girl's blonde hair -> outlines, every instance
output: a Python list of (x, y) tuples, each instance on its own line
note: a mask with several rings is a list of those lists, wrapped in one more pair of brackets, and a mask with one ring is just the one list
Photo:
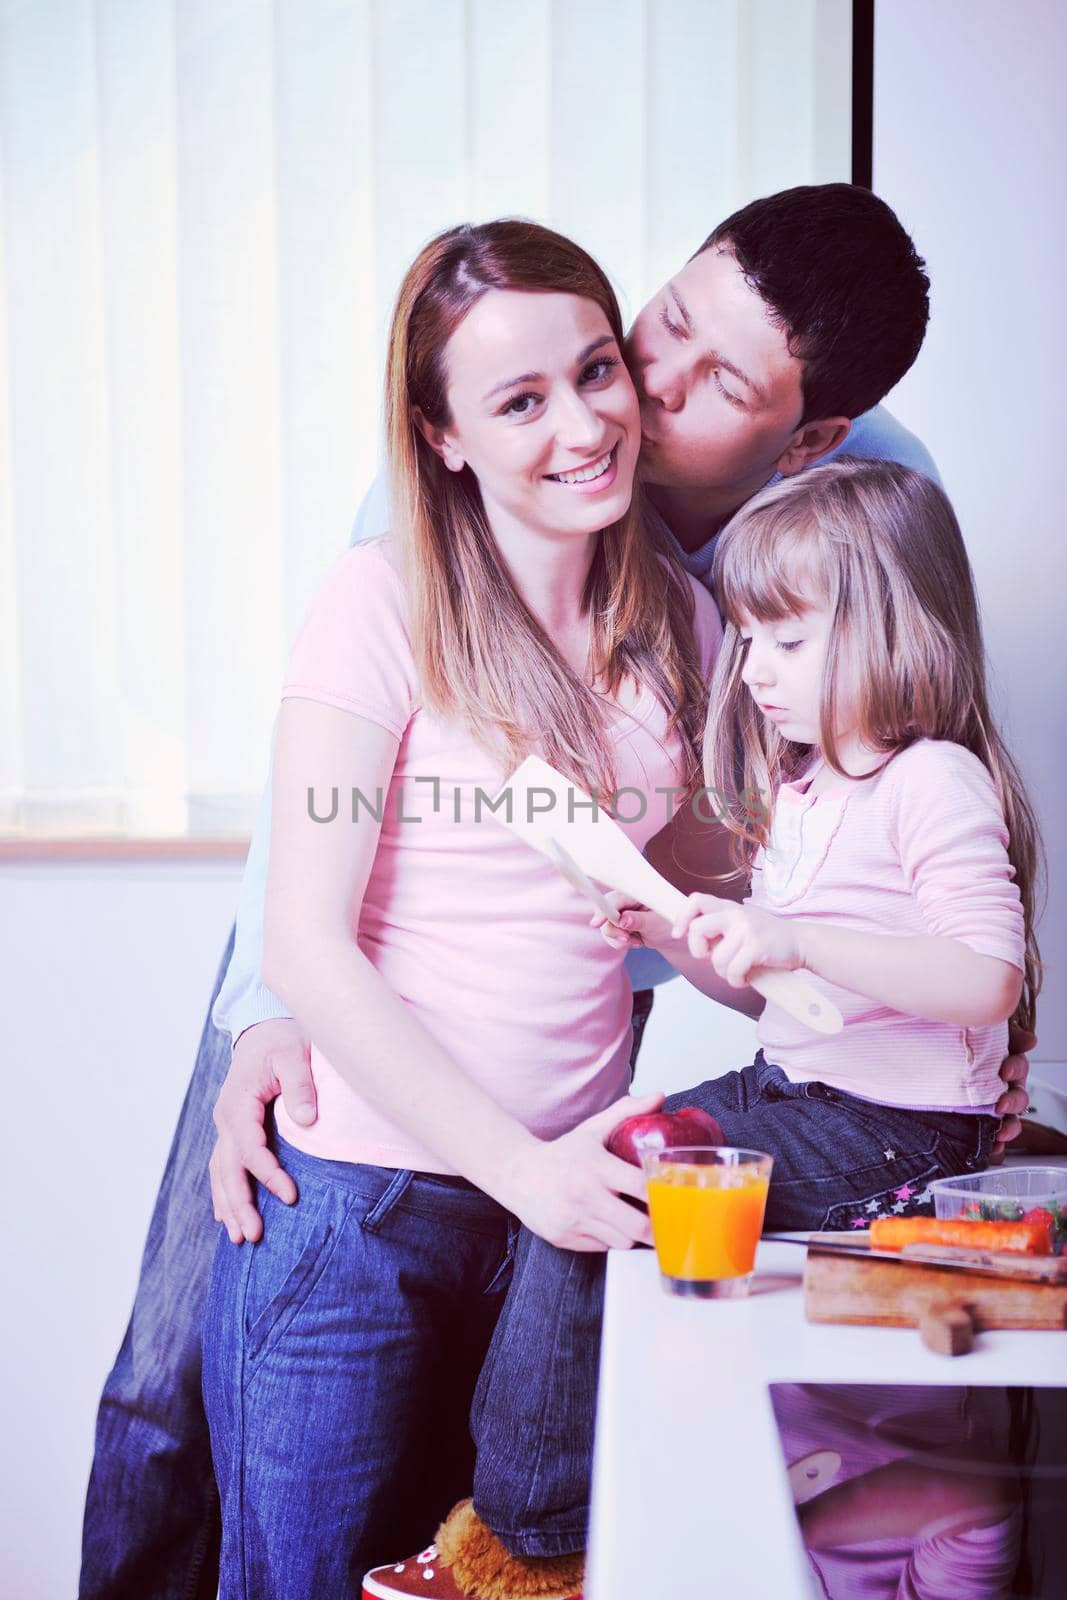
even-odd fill
[(859, 734), (866, 745), (890, 758), (921, 738), (952, 741), (972, 751), (990, 772), (1007, 823), (1009, 855), (1023, 904), (1026, 933), (1025, 982), (1014, 1022), (1032, 1029), (1041, 970), (1035, 927), (1043, 858), (1035, 815), (1016, 765), (1000, 739), (989, 709), (983, 639), (974, 580), (957, 521), (945, 493), (926, 476), (896, 464), (843, 458), (767, 488), (749, 502), (718, 538), (713, 577), (725, 625), (724, 642), (713, 679), (705, 744), (705, 779), (721, 798), (725, 823), (737, 837), (739, 866), (748, 870), (758, 847), (769, 842), (770, 802), (781, 784), (795, 778), (811, 761), (811, 747), (790, 742), (761, 714), (741, 676), (745, 652), (738, 628), (743, 615), (769, 623), (819, 604), (832, 616), (821, 696), (819, 747), (828, 766), (845, 776), (834, 735), (838, 699), (845, 672), (854, 674)]
[(461, 717), (481, 745), (514, 766), (534, 748), (574, 782), (610, 795), (616, 787), (613, 742), (606, 724), (604, 696), (614, 696), (628, 674), (648, 686), (668, 713), (668, 734), (680, 731), (688, 784), (699, 784), (701, 739), (707, 698), (695, 640), (693, 594), (681, 566), (643, 523), (638, 485), (627, 515), (601, 534), (582, 598), (582, 611), (592, 616), (591, 665), (598, 694), (572, 669), (520, 597), (502, 560), (486, 519), (477, 481), (469, 467), (451, 473), (427, 442), (416, 422), (417, 410), (433, 427), (448, 427), (446, 346), (461, 321), (489, 288), (573, 294), (597, 303), (621, 348), (624, 330), (614, 292), (600, 268), (580, 246), (547, 228), (519, 219), (451, 228), (426, 244), (404, 277), (392, 319), (386, 383), (386, 419), (395, 537), (400, 545), (413, 614), (413, 648), (425, 701), (439, 713)]

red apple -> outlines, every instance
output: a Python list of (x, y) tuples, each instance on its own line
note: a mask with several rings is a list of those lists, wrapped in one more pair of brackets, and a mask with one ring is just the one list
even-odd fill
[(698, 1107), (684, 1107), (677, 1111), (640, 1114), (626, 1119), (615, 1128), (607, 1142), (607, 1150), (622, 1159), (640, 1167), (642, 1151), (687, 1146), (715, 1146), (727, 1143), (722, 1129), (714, 1118)]

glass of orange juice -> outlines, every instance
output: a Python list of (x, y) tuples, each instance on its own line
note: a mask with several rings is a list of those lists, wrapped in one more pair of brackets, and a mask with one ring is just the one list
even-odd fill
[(706, 1298), (732, 1298), (747, 1295), (762, 1226), (773, 1160), (765, 1153), (740, 1148), (700, 1146), (646, 1151), (642, 1156), (653, 1236), (664, 1287), (669, 1293)]

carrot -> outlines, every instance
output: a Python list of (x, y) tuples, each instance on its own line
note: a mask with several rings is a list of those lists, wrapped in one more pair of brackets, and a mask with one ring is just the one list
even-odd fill
[(1028, 1255), (1048, 1255), (1051, 1251), (1050, 1229), (1042, 1222), (1021, 1222), (942, 1219), (925, 1216), (873, 1218), (869, 1232), (869, 1248), (893, 1251), (903, 1250), (906, 1245), (917, 1243), (1010, 1252)]

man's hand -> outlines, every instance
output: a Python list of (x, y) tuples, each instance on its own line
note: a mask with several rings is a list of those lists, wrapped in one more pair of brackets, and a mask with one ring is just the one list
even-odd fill
[(1026, 1086), (1029, 1068), (1027, 1053), (1037, 1046), (1037, 1035), (1012, 1025), (1009, 1029), (1009, 1054), (1002, 1062), (999, 1073), (1006, 1086), (996, 1103), (995, 1112), (1002, 1120), (990, 1156), (990, 1164), (997, 1165), (1003, 1163), (1006, 1145), (1019, 1136), (1022, 1126), (1020, 1116), (1028, 1108), (1029, 1096)]
[(273, 1019), (256, 1024), (241, 1034), (234, 1049), (231, 1066), (215, 1104), (214, 1119), (219, 1136), (209, 1164), (215, 1219), (225, 1225), (232, 1243), (255, 1242), (262, 1236), (262, 1220), (252, 1201), (249, 1173), (287, 1205), (297, 1200), (297, 1188), (266, 1144), (265, 1109), (280, 1094), (292, 1119), (305, 1126), (315, 1121), (318, 1112), (310, 1065), (310, 1045), (293, 1019)]

